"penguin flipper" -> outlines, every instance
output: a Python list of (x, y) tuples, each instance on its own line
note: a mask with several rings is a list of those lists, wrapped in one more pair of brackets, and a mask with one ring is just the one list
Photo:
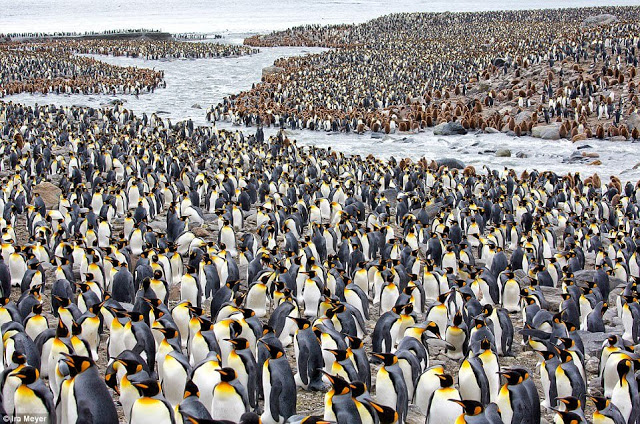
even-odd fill
[(302, 363), (302, 369), (306, 372), (303, 372), (299, 369), (300, 378), (304, 385), (309, 385), (309, 376), (313, 370), (308, 369), (310, 364), (309, 361), (309, 350), (308, 346), (304, 345), (300, 349), (298, 360), (301, 365)]
[(279, 422), (280, 420), (280, 398), (282, 391), (282, 383), (278, 375), (278, 378), (272, 381), (271, 391), (269, 400), (270, 410), (272, 417), (274, 421)]

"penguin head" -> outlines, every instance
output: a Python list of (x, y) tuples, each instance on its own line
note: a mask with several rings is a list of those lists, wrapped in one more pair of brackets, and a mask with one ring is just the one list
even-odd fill
[(463, 408), (465, 415), (470, 416), (476, 416), (481, 414), (485, 411), (482, 403), (474, 400), (467, 400), (447, 399), (450, 401), (455, 403), (459, 405)]
[(632, 365), (633, 367), (631, 360), (627, 359), (622, 359), (624, 360), (619, 361), (616, 368), (617, 369), (617, 373), (621, 381), (632, 369)]
[(327, 378), (332, 386), (335, 394), (341, 395), (349, 393), (351, 389), (349, 383), (345, 380), (337, 375), (333, 375), (323, 370), (320, 370)]
[[(143, 370), (143, 364), (138, 361), (132, 358), (125, 357), (121, 354), (115, 361), (123, 366), (127, 374), (132, 375), (137, 373)], [(123, 352), (124, 353), (127, 351)]]
[(363, 348), (364, 344), (363, 340), (357, 337), (348, 335), (346, 336), (349, 341), (349, 348), (353, 350), (354, 349), (358, 349)]
[(369, 401), (369, 403), (374, 410), (375, 410), (379, 420), (380, 424), (390, 424), (398, 422), (398, 413), (394, 409), (384, 405), (379, 404), (375, 402)]
[(516, 385), (522, 382), (523, 381), (523, 377), (519, 371), (515, 370), (507, 370), (503, 371), (497, 372), (504, 377), (508, 385)]
[(27, 360), (26, 356), (22, 353), (18, 351), (14, 351), (12, 355), (11, 360), (14, 364), (18, 365), (22, 365), (26, 364)]
[(601, 411), (607, 408), (610, 404), (610, 400), (604, 397), (596, 396), (587, 396), (591, 399), (595, 406), (598, 411)]
[(39, 379), (39, 372), (37, 368), (30, 366), (25, 366), (15, 370), (9, 375), (20, 379), (22, 384), (27, 385), (34, 383)]
[(333, 354), (337, 362), (344, 361), (348, 356), (348, 352), (347, 350), (339, 349), (324, 349), (324, 350)]
[(244, 338), (235, 338), (231, 339), (224, 339), (224, 340), (229, 342), (230, 343), (234, 346), (235, 350), (241, 350), (248, 349), (250, 346), (248, 340)]
[(568, 411), (573, 411), (578, 409), (581, 408), (581, 400), (573, 396), (567, 396), (565, 397), (559, 397), (555, 399), (559, 402), (560, 402), (565, 405), (565, 409)]
[(74, 355), (62, 353), (63, 356), (62, 361), (68, 365), (71, 376), (75, 376), (84, 372), (88, 369), (95, 365), (92, 359), (86, 356)]
[(216, 371), (220, 374), (221, 378), (221, 381), (226, 382), (230, 382), (236, 379), (236, 373), (234, 369), (229, 367), (223, 367), (225, 368), (216, 369)]
[(391, 353), (372, 353), (372, 357), (379, 359), (383, 362), (384, 366), (391, 366), (397, 363), (398, 359), (396, 355)]
[(287, 316), (287, 317), (295, 322), (300, 330), (304, 330), (310, 327), (311, 325), (310, 321), (304, 318), (297, 318), (289, 316)]
[(584, 422), (580, 415), (573, 412), (565, 411), (560, 411), (556, 409), (550, 408), (556, 412), (558, 420), (554, 421), (563, 424), (578, 424)]
[(350, 384), (350, 388), (352, 393), (352, 396), (356, 398), (364, 394), (368, 391), (367, 387), (365, 383), (360, 381), (355, 381)]
[(454, 383), (453, 377), (451, 375), (447, 374), (438, 374), (435, 376), (437, 376), (440, 382), (440, 386), (441, 388), (445, 388), (452, 387)]
[(185, 386), (183, 399), (184, 398), (185, 399), (194, 396), (199, 398), (200, 394), (198, 386), (190, 379), (186, 382)]
[(270, 359), (277, 359), (282, 358), (286, 355), (285, 354), (284, 350), (278, 346), (268, 344), (262, 340), (258, 340), (265, 345), (270, 356)]
[(480, 346), (483, 351), (490, 350), (491, 348), (491, 344), (490, 340), (486, 337), (485, 337), (481, 340), (480, 345)]
[(139, 394), (143, 397), (155, 397), (161, 392), (161, 388), (160, 384), (157, 380), (152, 378), (150, 378), (140, 381), (132, 382), (133, 386), (138, 390)]

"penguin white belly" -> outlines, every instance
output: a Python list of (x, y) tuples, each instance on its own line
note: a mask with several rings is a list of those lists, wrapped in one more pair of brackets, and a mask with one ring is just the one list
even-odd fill
[(435, 392), (432, 399), (427, 417), (426, 424), (454, 424), (459, 416), (463, 413), (462, 407), (448, 400), (453, 399), (460, 400), (460, 396), (457, 390), (452, 387), (439, 389)]
[(380, 315), (386, 312), (391, 310), (395, 304), (399, 296), (399, 292), (397, 286), (394, 285), (392, 288), (386, 287), (381, 294), (380, 305)]
[(214, 370), (221, 368), (211, 361), (200, 366), (194, 371), (192, 381), (196, 384), (200, 391), (200, 400), (210, 413), (212, 412), (213, 392), (214, 388), (220, 381), (220, 374)]
[(140, 398), (133, 405), (131, 412), (130, 424), (147, 424), (151, 423), (158, 424), (169, 424), (172, 422), (171, 417), (172, 411), (162, 405), (161, 408), (158, 400), (147, 398)]
[(161, 378), (163, 392), (168, 402), (173, 406), (179, 404), (184, 395), (184, 383), (187, 381), (188, 377), (183, 366), (171, 356), (167, 355), (163, 364)]
[(499, 364), (496, 357), (492, 354), (488, 361), (486, 357), (487, 355), (486, 353), (479, 356), (483, 363), (483, 367), (489, 383), (490, 397), (490, 401), (495, 402), (500, 386), (500, 375), (499, 373), (500, 369)]
[(604, 397), (611, 398), (612, 393), (615, 386), (619, 380), (617, 369), (617, 365), (620, 360), (625, 357), (615, 353), (610, 355), (607, 359), (606, 364), (604, 368), (603, 375)]
[(473, 370), (469, 364), (465, 360), (462, 364), (460, 368), (458, 378), (459, 384), (459, 388), (461, 398), (465, 400), (475, 400), (481, 403), (482, 399), (482, 394), (481, 389), (478, 384)]
[(228, 420), (232, 422), (239, 422), (241, 415), (245, 412), (244, 408), (239, 407), (244, 404), (242, 398), (229, 384), (220, 383), (214, 390), (211, 411), (212, 418), (215, 420)]
[(627, 382), (623, 379), (617, 383), (612, 392), (611, 397), (611, 403), (617, 406), (625, 420), (625, 422), (629, 422), (633, 407), (633, 403), (637, 400), (631, 398), (629, 387)]
[(397, 394), (395, 388), (388, 372), (384, 368), (380, 368), (377, 375), (376, 384), (376, 394), (375, 398), (378, 403), (389, 407), (395, 409), (397, 405)]
[(400, 360), (398, 363), (402, 371), (408, 393), (408, 399), (413, 399), (414, 388), (411, 365), (405, 360)]
[(33, 416), (40, 415), (47, 416), (49, 413), (45, 405), (42, 401), (32, 390), (22, 384), (15, 392), (14, 401), (15, 408), (14, 412), (15, 416)]
[(423, 277), (423, 285), (425, 293), (425, 299), (429, 301), (435, 301), (440, 294), (440, 287), (438, 281), (433, 274), (428, 274)]
[(182, 301), (189, 301), (193, 305), (197, 305), (200, 299), (198, 298), (199, 296), (198, 285), (197, 287), (195, 279), (191, 278), (182, 278), (180, 289), (181, 297), (180, 297)]
[[(506, 385), (500, 389), (500, 393), (497, 398), (496, 403), (500, 411), (501, 416), (503, 423), (508, 424), (512, 424), (512, 423), (513, 413), (514, 412), (511, 405), (510, 393)], [(517, 423), (513, 423), (514, 424), (519, 424)]]
[(623, 324), (624, 332), (622, 336), (624, 340), (629, 342), (634, 343), (633, 336), (633, 317), (630, 309), (626, 305), (622, 307), (622, 314), (621, 319)]
[(513, 279), (509, 279), (505, 284), (503, 291), (503, 296), (502, 300), (503, 306), (507, 311), (512, 312), (516, 312), (520, 310), (520, 287), (518, 283)]
[[(423, 415), (427, 414), (429, 406), (429, 402), (434, 392), (440, 388), (440, 380), (432, 370), (428, 370), (423, 373), (418, 380), (415, 390), (415, 394), (413, 402), (414, 404)], [(444, 369), (435, 371), (438, 372), (440, 371), (444, 372)]]
[(463, 350), (463, 345), (466, 338), (465, 332), (458, 329), (455, 333), (448, 328), (445, 337), (445, 341), (455, 347), (455, 350), (447, 350), (447, 356), (452, 359), (462, 359), (464, 355)]
[(12, 416), (13, 414), (15, 403), (15, 392), (17, 388), (21, 385), (21, 380), (16, 377), (8, 376), (5, 381), (2, 392), (2, 404), (4, 409), (8, 416)]
[(557, 397), (560, 398), (570, 396), (572, 396), (573, 391), (571, 383), (569, 379), (565, 373), (560, 366), (556, 369), (556, 379)]
[(315, 283), (305, 283), (303, 292), (304, 312), (304, 316), (311, 317), (316, 316), (318, 309), (319, 302), (322, 295), (318, 287)]

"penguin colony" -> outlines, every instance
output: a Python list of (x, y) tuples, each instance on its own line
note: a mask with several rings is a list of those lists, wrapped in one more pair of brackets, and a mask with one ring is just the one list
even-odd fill
[(165, 86), (163, 71), (158, 71), (142, 68), (111, 65), (93, 58), (76, 56), (76, 54), (89, 54), (136, 57), (142, 57), (148, 60), (171, 59), (181, 58), (189, 59), (238, 56), (256, 53), (257, 49), (247, 47), (216, 43), (149, 40), (150, 39), (122, 40), (97, 39), (92, 40), (55, 39), (46, 41), (12, 42), (0, 43), (0, 97), (25, 92), (33, 93), (80, 94), (140, 94), (152, 92), (157, 88)]
[[(359, 25), (306, 26), (248, 38), (245, 43), (252, 46), (317, 46), (334, 48), (324, 53), (281, 59), (275, 63), (283, 71), (267, 75), (250, 90), (227, 98), (222, 103), (210, 107), (208, 119), (230, 121), (240, 125), (270, 125), (326, 131), (381, 132), (385, 133), (419, 131), (444, 123), (457, 122), (460, 134), (470, 130), (502, 131), (517, 135), (537, 134), (531, 129), (540, 124), (556, 124), (555, 138), (581, 139), (595, 137), (625, 140), (640, 138), (640, 128), (623, 124), (628, 117), (637, 112), (639, 103), (636, 88), (639, 82), (637, 70), (640, 47), (639, 7), (594, 8), (468, 13), (419, 13), (387, 15)], [(604, 16), (604, 20), (588, 19), (594, 16)]]
[(54, 51), (69, 52), (77, 54), (94, 54), (143, 58), (147, 60), (172, 59), (194, 59), (239, 56), (257, 53), (257, 49), (242, 45), (236, 45), (202, 42), (186, 42), (170, 40), (159, 40), (139, 39), (119, 40), (103, 39), (85, 40), (63, 39), (44, 43), (43, 47)]
[[(509, 170), (451, 169), (431, 163), (364, 158), (312, 147), (300, 147), (281, 133), (266, 140), (260, 130), (254, 135), (194, 126), (190, 120), (173, 125), (155, 116), (139, 116), (124, 108), (36, 107), (0, 102), (0, 132), (3, 152), (1, 209), (0, 306), (2, 413), (10, 417), (41, 413), (57, 423), (208, 423), (215, 422), (322, 423), (537, 423), (546, 416), (558, 423), (637, 423), (638, 411), (637, 383), (640, 306), (638, 302), (640, 185), (611, 178), (533, 171), (518, 175)], [(298, 415), (297, 397), (314, 390), (324, 397), (323, 407), (312, 417)], [(524, 367), (522, 358), (536, 356), (539, 366)], [(60, 189), (59, 197), (42, 190), (52, 184)], [(117, 395), (121, 416), (112, 397)]]

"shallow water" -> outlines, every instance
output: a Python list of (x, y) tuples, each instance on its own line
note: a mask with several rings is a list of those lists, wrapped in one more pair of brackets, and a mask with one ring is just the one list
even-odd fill
[[(507, 166), (519, 172), (526, 169), (552, 170), (558, 172), (580, 171), (587, 176), (597, 171), (602, 176), (617, 174), (625, 180), (640, 180), (640, 169), (632, 169), (640, 160), (640, 145), (629, 142), (614, 142), (591, 140), (574, 144), (567, 140), (545, 141), (529, 137), (516, 138), (503, 134), (473, 134), (443, 137), (433, 135), (432, 131), (415, 134), (393, 134), (382, 139), (373, 139), (371, 135), (341, 134), (330, 134), (322, 132), (296, 131), (291, 134), (300, 144), (327, 147), (365, 156), (371, 153), (386, 158), (390, 156), (433, 159), (455, 157), (478, 168), (484, 165), (501, 168)], [(4, 99), (28, 104), (49, 103), (98, 107), (116, 99), (124, 100), (126, 107), (139, 114), (156, 112), (161, 116), (172, 120), (189, 119), (200, 125), (206, 124), (205, 113), (208, 106), (220, 102), (224, 96), (247, 89), (260, 80), (262, 69), (281, 57), (319, 52), (319, 48), (262, 48), (258, 54), (243, 57), (188, 60), (148, 61), (143, 59), (97, 56), (100, 60), (119, 65), (133, 65), (165, 70), (166, 88), (136, 98), (130, 95), (108, 96), (54, 95), (39, 95), (21, 94)], [(351, 2), (322, 2), (311, 3), (308, 22), (337, 22), (337, 17), (362, 20), (396, 10), (445, 10), (449, 3), (437, 1), (427, 3), (409, 2), (400, 5), (375, 1)], [(227, 21), (236, 28), (254, 24), (253, 30), (298, 24), (296, 11), (302, 2), (290, 0), (282, 3), (283, 15), (270, 17), (275, 10), (269, 2), (243, 2), (238, 11), (245, 14), (246, 23)], [(210, 9), (193, 17), (193, 23), (188, 29), (180, 23), (186, 10), (196, 11), (200, 2), (184, 2), (185, 10), (176, 10), (175, 20), (167, 21), (167, 8), (172, 2), (164, 0), (149, 15), (158, 17), (158, 23), (172, 22), (170, 29), (176, 31), (199, 30), (205, 21), (214, 26), (232, 8), (228, 2), (216, 2), (227, 8), (213, 19)], [(566, 163), (569, 157), (583, 145), (591, 146), (580, 151), (599, 153), (602, 166), (587, 166), (592, 159), (578, 163)], [(515, 6), (499, 1), (491, 1), (479, 4), (464, 1), (455, 4), (456, 10), (496, 9)], [(25, 20), (13, 10), (3, 12), (1, 30), (6, 31), (13, 30), (12, 26)], [(124, 3), (117, 0), (113, 9), (105, 10), (104, 26), (110, 23), (109, 16), (116, 20), (118, 7), (124, 7)], [(224, 35), (223, 42), (241, 43), (247, 33), (235, 32)], [(541, 2), (521, 2), (516, 7), (548, 7), (557, 5), (545, 0)], [(35, 14), (43, 18), (49, 5), (67, 3), (55, 0), (44, 5), (39, 1), (27, 2), (44, 8)], [(119, 21), (118, 28), (148, 26), (143, 18), (137, 25), (126, 20)], [(494, 152), (501, 148), (509, 148), (513, 155), (509, 158), (497, 158)], [(562, 6), (591, 5), (599, 2), (564, 1)], [(56, 28), (71, 29), (84, 29), (65, 26), (69, 17), (65, 15)], [(131, 10), (141, 7), (139, 0), (126, 3)], [(254, 19), (266, 10), (268, 15), (257, 25)], [(354, 12), (349, 14), (331, 15), (340, 8)], [(80, 13), (75, 5), (66, 9), (70, 14)], [(94, 18), (87, 28), (99, 29)], [(102, 13), (103, 6), (99, 5), (92, 13)], [(517, 152), (525, 153), (526, 158), (515, 158)], [(615, 1), (610, 4), (629, 4), (635, 2)], [(218, 123), (218, 127), (235, 128), (228, 124)], [(314, 8), (321, 8), (322, 12), (313, 15)], [(247, 8), (252, 4), (256, 7), (251, 13)], [(267, 134), (273, 133), (275, 129), (266, 129)], [(358, 14), (366, 3), (367, 8)], [(7, 0), (0, 0), (1, 7)]]
[[(640, 180), (640, 169), (632, 169), (640, 160), (640, 143), (591, 140), (575, 143), (565, 140), (549, 141), (528, 137), (514, 137), (503, 134), (478, 134), (472, 133), (462, 136), (434, 136), (431, 129), (418, 134), (392, 134), (381, 139), (375, 139), (369, 134), (336, 134), (313, 131), (294, 131), (289, 133), (302, 145), (314, 145), (333, 148), (352, 154), (367, 155), (371, 153), (386, 158), (393, 156), (398, 159), (403, 157), (435, 159), (453, 157), (479, 168), (485, 165), (495, 168), (510, 167), (519, 172), (525, 169), (551, 170), (558, 172), (580, 172), (587, 176), (597, 171), (602, 176), (619, 175), (625, 180)], [(100, 59), (114, 64), (153, 67), (164, 70), (167, 83), (167, 89), (158, 89), (155, 93), (142, 95), (137, 98), (131, 95), (103, 96), (20, 94), (5, 99), (32, 105), (48, 103), (98, 107), (116, 99), (124, 100), (126, 107), (139, 114), (157, 112), (162, 118), (169, 118), (174, 122), (183, 119), (191, 119), (197, 124), (206, 125), (205, 113), (208, 106), (220, 102), (224, 96), (249, 88), (260, 79), (262, 68), (270, 65), (279, 57), (311, 53), (324, 50), (316, 48), (264, 48), (257, 54), (243, 57), (189, 60), (152, 61), (136, 58), (112, 57), (99, 56)], [(602, 166), (587, 166), (593, 159), (578, 163), (565, 163), (576, 150), (599, 153)], [(511, 149), (512, 156), (508, 158), (496, 157), (494, 152), (501, 148)], [(218, 123), (219, 128), (240, 129), (229, 124)], [(276, 128), (265, 129), (267, 134), (275, 134)], [(525, 153), (526, 158), (515, 158), (517, 152)], [(577, 148), (586, 145), (592, 147), (582, 149)], [(197, 103), (202, 109), (194, 108)], [(256, 130), (249, 127), (248, 132)], [(236, 35), (235, 40), (242, 39)]]

